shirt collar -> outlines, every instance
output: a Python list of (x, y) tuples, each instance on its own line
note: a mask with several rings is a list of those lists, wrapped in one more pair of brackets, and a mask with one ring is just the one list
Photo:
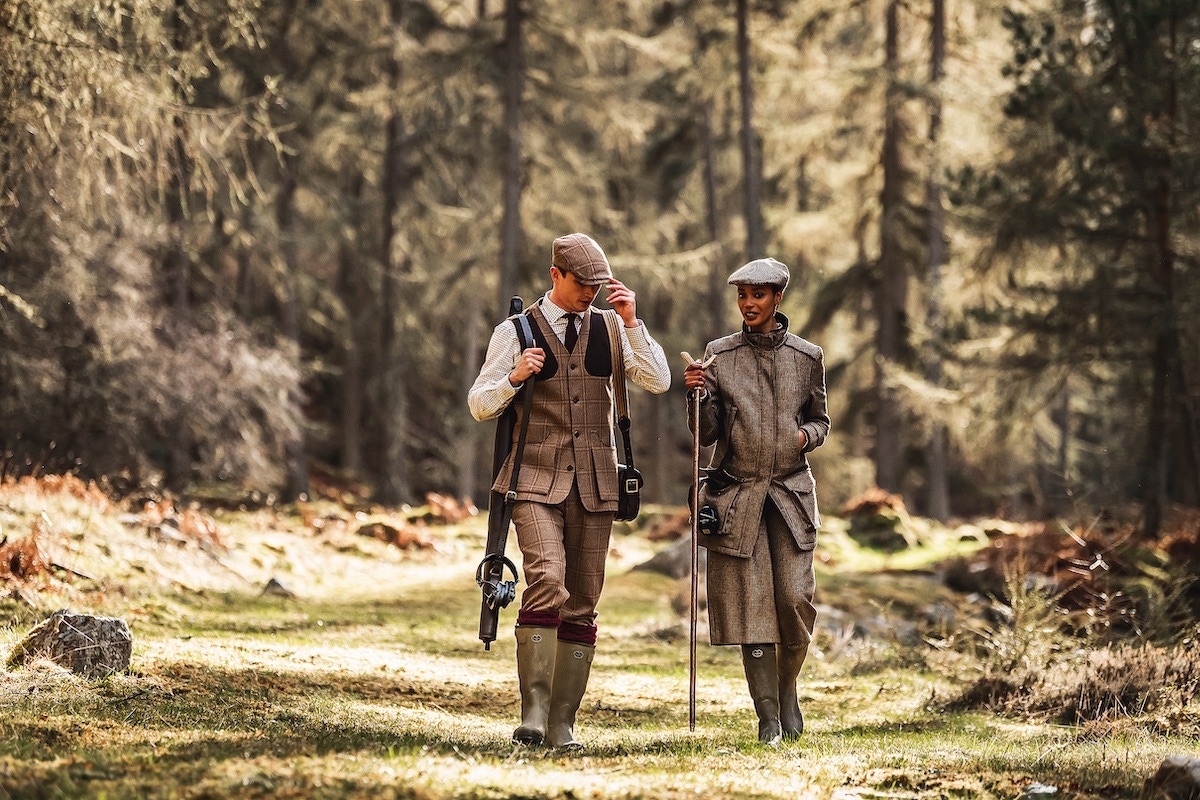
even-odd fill
[[(548, 291), (543, 297), (540, 303), (543, 315), (551, 325), (557, 324), (566, 314), (575, 312), (569, 312), (559, 307), (550, 300), (550, 294)], [(582, 313), (577, 315), (582, 318)]]

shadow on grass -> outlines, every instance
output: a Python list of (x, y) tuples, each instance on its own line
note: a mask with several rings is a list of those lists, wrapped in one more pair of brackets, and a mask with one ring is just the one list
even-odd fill
[(909, 735), (925, 733), (942, 733), (958, 727), (956, 723), (944, 717), (923, 717), (902, 721), (891, 721), (874, 724), (860, 724), (843, 727), (828, 732), (828, 734), (837, 736), (867, 739), (891, 735)]
[[(699, 734), (685, 733), (682, 709), (662, 702), (647, 710), (605, 706), (580, 711), (580, 737), (589, 744), (581, 754), (514, 746), (508, 739), (519, 710), (512, 686), (469, 685), (461, 674), (365, 674), (348, 672), (206, 667), (166, 661), (131, 682), (92, 684), (89, 699), (77, 708), (27, 707), (21, 702), (0, 723), (0, 786), (61, 787), (60, 796), (92, 796), (270, 796), (294, 790), (301, 796), (354, 797), (523, 797), (527, 795), (494, 794), (488, 777), (465, 793), (413, 793), (395, 777), (382, 784), (382, 773), (402, 775), (416, 762), (421, 775), (455, 763), (458, 775), (478, 764), (530, 763), (537, 769), (608, 770), (613, 759), (628, 759), (640, 769), (646, 760), (688, 772), (687, 759), (717, 756), (734, 764), (795, 764), (823, 750), (876, 752), (884, 741), (901, 747), (914, 736), (946, 734), (964, 724), (954, 714), (811, 730), (795, 743), (768, 749), (754, 739), (752, 712), (702, 715)], [(878, 776), (880, 785), (916, 780), (898, 767), (895, 775)], [(1015, 765), (999, 762), (991, 767), (1010, 772)], [(15, 796), (59, 796), (54, 794), (9, 792)], [(538, 800), (562, 794), (530, 794)]]
[[(3, 727), (16, 748), (0, 746), (0, 752), (35, 760), (61, 757), (65, 745), (96, 755), (107, 750), (136, 759), (151, 752), (158, 763), (186, 764), (198, 760), (284, 758), (368, 751), (373, 754), (414, 752), (504, 759), (515, 751), (508, 737), (519, 716), (519, 699), (509, 681), (468, 684), (466, 676), (449, 674), (413, 676), (405, 673), (367, 674), (344, 671), (282, 671), (277, 669), (208, 667), (182, 661), (159, 663), (131, 682), (94, 685), (97, 691), (82, 701), (16, 708)], [(622, 728), (682, 724), (676, 709), (601, 707), (580, 711), (581, 724), (599, 732), (609, 729), (608, 722)], [(704, 747), (701, 743), (682, 743), (676, 734), (665, 734), (662, 739), (606, 746), (588, 755), (620, 755)], [(533, 749), (526, 756), (558, 757), (552, 750)]]

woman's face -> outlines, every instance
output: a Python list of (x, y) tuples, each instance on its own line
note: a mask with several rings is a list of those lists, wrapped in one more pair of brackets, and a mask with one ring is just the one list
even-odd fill
[(739, 311), (747, 328), (755, 332), (764, 333), (773, 330), (775, 326), (774, 314), (778, 307), (783, 293), (773, 286), (767, 285), (741, 284), (737, 288), (737, 299)]

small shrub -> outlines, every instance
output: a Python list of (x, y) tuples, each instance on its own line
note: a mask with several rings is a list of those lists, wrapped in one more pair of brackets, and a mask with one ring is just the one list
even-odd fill
[(1029, 712), (1042, 712), (1057, 721), (1068, 724), (1142, 717), (1148, 715), (1175, 715), (1191, 706), (1200, 691), (1200, 664), (1193, 656), (1177, 648), (1168, 649), (1147, 644), (1134, 647), (1106, 648), (1088, 653), (1082, 664), (1070, 665), (1045, 673), (1025, 702)]
[(946, 710), (986, 709), (1002, 714), (1035, 718), (1069, 725), (1126, 720), (1170, 719), (1173, 727), (1200, 731), (1200, 711), (1195, 704), (1200, 688), (1200, 663), (1181, 648), (1166, 648), (1145, 644), (1138, 646), (1108, 647), (1059, 659), (1041, 669), (1025, 668), (1006, 673), (990, 672), (968, 686), (958, 695), (942, 706)]
[(993, 606), (995, 621), (978, 633), (978, 639), (989, 674), (1007, 675), (1029, 669), (1036, 669), (1051, 662), (1055, 654), (1070, 645), (1069, 638), (1065, 631), (1065, 611), (1060, 607), (1061, 593), (1026, 573), (1022, 567), (1024, 561), (1018, 560), (1006, 565), (1004, 575), (1006, 604), (998, 603)]

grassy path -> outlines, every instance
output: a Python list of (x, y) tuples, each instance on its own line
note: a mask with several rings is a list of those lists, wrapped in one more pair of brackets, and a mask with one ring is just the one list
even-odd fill
[[(1094, 730), (1016, 723), (985, 714), (938, 714), (929, 701), (951, 691), (953, 685), (915, 658), (887, 649), (864, 651), (823, 642), (803, 674), (801, 698), (809, 728), (799, 742), (774, 749), (760, 746), (736, 651), (701, 646), (697, 731), (687, 731), (687, 641), (671, 600), (681, 587), (663, 576), (627, 569), (650, 551), (638, 536), (618, 536), (601, 618), (601, 641), (577, 731), (588, 749), (576, 756), (515, 747), (508, 739), (519, 715), (509, 608), (501, 619), (501, 639), (486, 653), (474, 637), (479, 605), (472, 576), (483, 533), (476, 520), (438, 533), (437, 548), (408, 554), (359, 537), (307, 530), (295, 520), (267, 515), (231, 515), (220, 520), (226, 548), (218, 558), (175, 543), (146, 548), (146, 531), (64, 507), (55, 510), (62, 557), (100, 581), (95, 587), (42, 587), (48, 602), (127, 618), (136, 638), (132, 672), (89, 683), (47, 664), (0, 673), (0, 797), (359, 798), (829, 798), (1016, 798), (1034, 782), (1059, 787), (1055, 798), (1134, 798), (1146, 776), (1169, 754), (1196, 752), (1197, 741), (1152, 735), (1137, 728)], [(274, 576), (295, 590), (296, 598), (263, 597), (257, 589)], [(0, 635), (5, 653), (28, 625), (11, 619)], [(10, 518), (30, 510), (8, 499)]]

